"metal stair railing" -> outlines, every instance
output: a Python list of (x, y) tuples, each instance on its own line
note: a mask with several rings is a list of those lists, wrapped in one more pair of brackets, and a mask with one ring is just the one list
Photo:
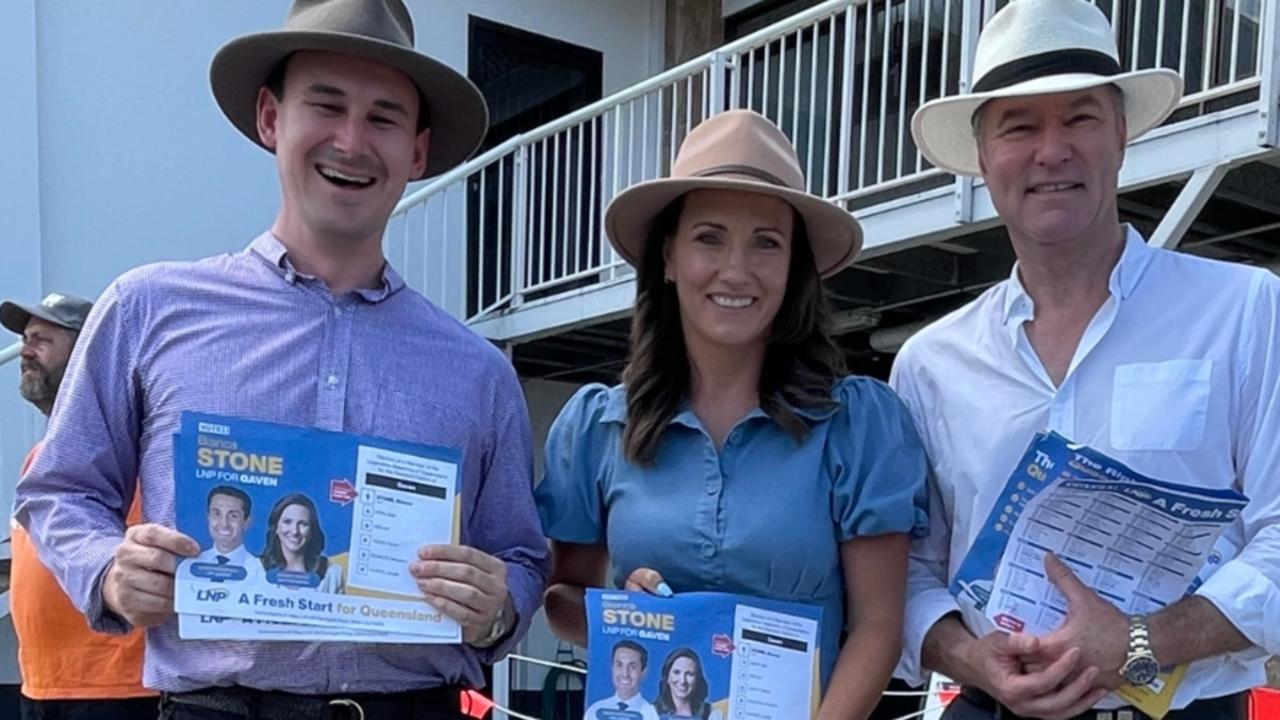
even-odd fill
[[(854, 208), (955, 183), (959, 222), (969, 219), (964, 207), (974, 184), (934, 170), (913, 145), (909, 127), (911, 115), (924, 101), (964, 91), (980, 27), (1006, 0), (829, 0), (614, 94), (533, 131), (511, 138), (406, 196), (396, 208), (385, 239), (386, 252), (410, 283), (455, 316), (472, 321), (591, 286), (629, 280), (632, 271), (610, 248), (603, 230), (603, 212), (610, 199), (627, 186), (667, 174), (680, 142), (695, 124), (726, 109), (750, 107), (770, 117), (795, 141), (812, 192)], [(1182, 116), (1213, 110), (1227, 96), (1239, 97), (1262, 84), (1264, 97), (1275, 93), (1269, 57), (1276, 52), (1265, 28), (1274, 27), (1276, 0), (1096, 0), (1114, 25), (1126, 68), (1173, 67), (1187, 79)]]

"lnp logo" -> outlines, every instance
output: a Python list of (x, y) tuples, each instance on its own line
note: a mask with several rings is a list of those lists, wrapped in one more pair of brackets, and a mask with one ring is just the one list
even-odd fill
[(229, 426), (222, 424), (203, 422), (198, 422), (198, 432), (225, 436), (232, 434)]
[(228, 598), (230, 594), (228, 590), (220, 588), (214, 589), (197, 589), (195, 598), (199, 601), (220, 602)]

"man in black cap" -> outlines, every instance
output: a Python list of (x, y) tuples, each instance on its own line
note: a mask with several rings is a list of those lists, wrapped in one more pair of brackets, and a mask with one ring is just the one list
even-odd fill
[(70, 295), (51, 293), (37, 306), (27, 306), (11, 301), (0, 304), (0, 323), (7, 329), (23, 337), (23, 349), (21, 353), (21, 370), (20, 391), (23, 397), (34, 405), (46, 416), (50, 413), (73, 347), (92, 305), (90, 301)]
[[(95, 634), (59, 586), (55, 576), (41, 563), (28, 535), (21, 527), (14, 527), (12, 538), (12, 615), (19, 642), (18, 660), (22, 677), (21, 710), (22, 720), (69, 720), (86, 717), (120, 720), (154, 718), (157, 712), (156, 693), (142, 686), (143, 635), (139, 630), (125, 635)], [(0, 325), (22, 337), (20, 393), (46, 416), (52, 411), (71, 354), (91, 308), (89, 300), (52, 292), (39, 305), (29, 306), (14, 302), (0, 303)], [(23, 466), (23, 474), (41, 450), (39, 443), (30, 452)], [(130, 513), (130, 522), (137, 522), (137, 508)]]

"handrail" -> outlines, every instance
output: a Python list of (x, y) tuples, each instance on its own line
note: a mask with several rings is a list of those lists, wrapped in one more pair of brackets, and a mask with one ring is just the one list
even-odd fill
[[(610, 201), (623, 189), (668, 173), (681, 140), (700, 122), (727, 109), (751, 108), (771, 118), (794, 142), (812, 192), (851, 209), (878, 195), (901, 196), (912, 188), (935, 189), (944, 173), (927, 162), (910, 133), (912, 110), (931, 99), (965, 91), (980, 27), (1005, 0), (828, 0), (621, 90), (540, 127), (515, 136), (414, 190), (397, 204), (385, 236), (386, 253), (404, 272), (406, 281), (453, 316), (472, 322), (591, 286), (604, 287), (632, 273), (607, 241), (603, 217)], [(1277, 0), (1262, 0), (1263, 18), (1214, 15), (1196, 32), (1200, 19), (1169, 0), (1155, 0), (1154, 10), (1142, 0), (1097, 0), (1110, 5), (1126, 67), (1175, 67), (1189, 83), (1180, 106), (1201, 115), (1212, 102), (1231, 96), (1230, 104), (1250, 103), (1266, 122), (1258, 143), (1270, 146), (1280, 134), (1280, 113), (1269, 112), (1272, 102), (1249, 100), (1245, 94), (1254, 89), (1272, 100), (1280, 93), (1274, 38), (1264, 32), (1276, 26)], [(970, 219), (974, 180), (953, 179), (958, 222)]]
[(704, 54), (691, 59), (576, 110), (552, 122), (513, 137), (428, 182), (427, 184), (402, 198), (393, 211), (393, 215), (403, 212), (447, 186), (475, 172), (477, 168), (487, 165), (513, 151), (577, 125), (581, 122), (624, 103), (641, 97), (666, 86), (670, 82), (698, 70), (710, 67), (716, 57), (741, 52), (777, 36), (802, 27), (821, 17), (850, 4), (850, 0), (828, 0)]
[(0, 349), (0, 365), (3, 365), (18, 358), (21, 354), (22, 346), (22, 342), (17, 342), (7, 347)]

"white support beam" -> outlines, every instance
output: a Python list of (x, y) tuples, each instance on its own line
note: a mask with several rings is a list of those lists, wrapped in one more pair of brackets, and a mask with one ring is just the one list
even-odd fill
[(508, 343), (523, 343), (625, 316), (630, 312), (634, 301), (635, 289), (633, 280), (629, 278), (615, 282), (587, 287), (524, 304), (516, 310), (494, 315), (470, 324), (471, 329), (490, 340)]
[(504, 657), (492, 666), (492, 700), (498, 705), (504, 708), (510, 708), (510, 660)]
[(1151, 246), (1160, 248), (1171, 249), (1176, 247), (1199, 214), (1227, 172), (1232, 168), (1227, 162), (1211, 166), (1198, 168), (1194, 171), (1157, 227), (1148, 241)]
[(1280, 145), (1280, 14), (1277, 10), (1277, 2), (1265, 2), (1260, 5), (1263, 13), (1259, 30), (1262, 45), (1260, 57), (1261, 64), (1259, 76), (1260, 80), (1257, 141), (1260, 146), (1270, 148)]

